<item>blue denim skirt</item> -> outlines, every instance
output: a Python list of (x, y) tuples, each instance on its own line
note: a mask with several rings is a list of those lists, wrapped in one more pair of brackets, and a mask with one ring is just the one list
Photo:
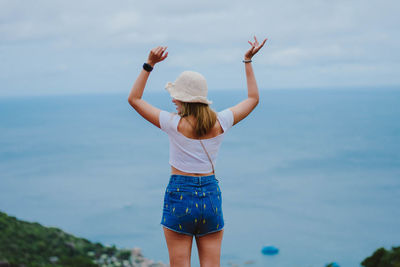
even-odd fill
[(224, 226), (221, 191), (218, 184), (219, 182), (214, 175), (204, 176), (189, 176), (172, 174), (165, 192), (163, 210), (161, 224), (165, 227), (176, 232), (193, 236), (201, 236), (221, 230)]

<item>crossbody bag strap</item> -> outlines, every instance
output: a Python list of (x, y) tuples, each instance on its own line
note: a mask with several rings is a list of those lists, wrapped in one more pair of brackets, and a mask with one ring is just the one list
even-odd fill
[(210, 162), (211, 163), (214, 174), (215, 174), (214, 167), (214, 165), (205, 147), (202, 141), (200, 140), (199, 140), (204, 150), (205, 151)]

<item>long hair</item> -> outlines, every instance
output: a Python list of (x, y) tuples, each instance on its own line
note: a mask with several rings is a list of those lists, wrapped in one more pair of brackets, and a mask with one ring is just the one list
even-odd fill
[(216, 113), (210, 108), (208, 104), (202, 103), (181, 102), (181, 111), (179, 115), (182, 117), (186, 117), (187, 116), (192, 115), (196, 118), (195, 133), (198, 138), (208, 133), (212, 129), (215, 124), (217, 117)]

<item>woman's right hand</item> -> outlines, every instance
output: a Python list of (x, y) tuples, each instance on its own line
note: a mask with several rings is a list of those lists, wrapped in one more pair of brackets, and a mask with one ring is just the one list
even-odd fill
[(255, 35), (254, 37), (254, 43), (253, 43), (249, 41), (248, 42), (252, 47), (245, 53), (244, 58), (246, 60), (251, 60), (254, 55), (262, 48), (265, 43), (267, 39), (267, 37), (261, 44), (261, 45), (259, 44), (257, 39)]
[(168, 52), (164, 53), (165, 52), (167, 48), (166, 46), (164, 47), (159, 46), (157, 47), (152, 49), (149, 54), (147, 62), (149, 64), (153, 67), (157, 63), (164, 60), (168, 55)]

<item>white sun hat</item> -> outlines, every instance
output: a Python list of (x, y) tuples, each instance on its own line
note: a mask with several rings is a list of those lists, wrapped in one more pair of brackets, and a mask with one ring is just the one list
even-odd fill
[(197, 72), (191, 71), (183, 71), (178, 77), (174, 83), (170, 82), (167, 83), (165, 89), (170, 93), (171, 97), (184, 102), (196, 102), (208, 104), (212, 104), (212, 101), (208, 100), (207, 97), (208, 90), (206, 80), (203, 75)]

